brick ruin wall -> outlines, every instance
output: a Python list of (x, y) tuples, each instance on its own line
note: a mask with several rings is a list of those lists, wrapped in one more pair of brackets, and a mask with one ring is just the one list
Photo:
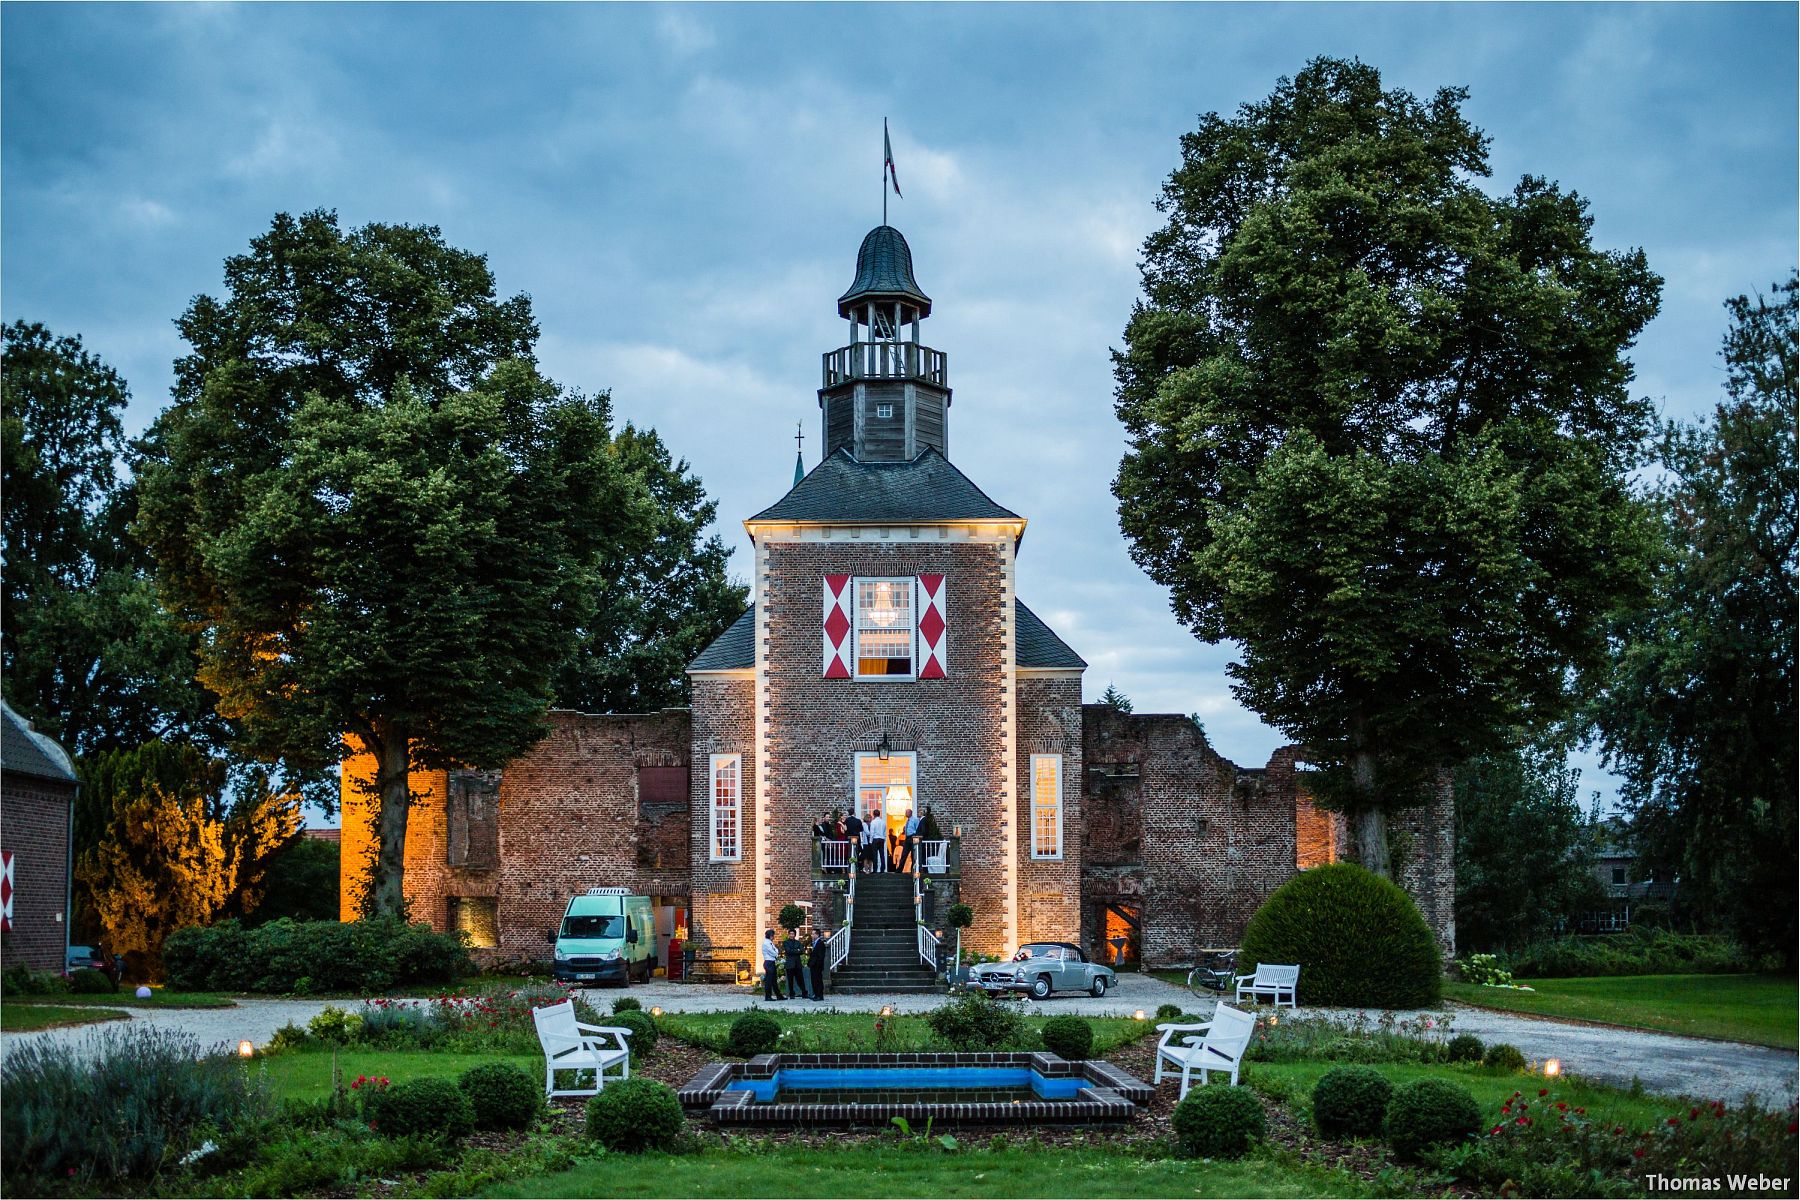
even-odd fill
[(64, 970), (67, 939), (68, 865), (71, 807), (75, 785), (7, 771), (0, 806), (0, 847), (13, 855), (12, 927), (0, 940), (0, 965), (19, 965), (60, 973)]
[[(1024, 675), (1019, 677), (1017, 732), (1019, 750), (1015, 785), (1017, 800), (1015, 817), (1020, 831), (1019, 868), (1020, 940), (1070, 940), (1081, 928), (1081, 894), (1084, 836), (1083, 811), (1083, 715), (1080, 677), (1065, 678)], [(1063, 844), (1060, 860), (1034, 859), (1032, 849), (1031, 755), (1048, 753), (1062, 754)]]
[[(568, 897), (594, 886), (618, 886), (651, 896), (687, 897), (691, 887), (689, 815), (684, 803), (645, 805), (639, 794), (639, 768), (687, 767), (691, 735), (687, 709), (648, 714), (593, 715), (558, 710), (549, 713), (547, 736), (501, 771), (467, 781), (478, 791), (485, 783), (498, 807), (467, 826), (450, 820), (447, 798), (465, 783), (441, 771), (415, 772), (411, 780), (415, 801), (408, 818), (405, 889), (411, 915), (442, 932), (450, 926), (452, 899), (493, 900), (498, 946), (478, 951), (478, 958), (496, 962), (547, 959), (546, 931), (557, 925)], [(356, 784), (371, 777), (373, 759), (359, 754), (344, 763), (340, 906), (343, 919), (354, 919), (358, 902), (352, 886), (374, 845), (373, 805)], [(452, 866), (452, 834), (470, 839)], [(485, 854), (483, 824), (494, 841)]]
[[(1085, 780), (1085, 858), (1082, 865), (1082, 945), (1100, 950), (1108, 905), (1139, 913), (1142, 962), (1150, 967), (1189, 965), (1197, 948), (1235, 946), (1255, 908), (1298, 870), (1344, 857), (1349, 842), (1341, 815), (1315, 808), (1294, 768), (1299, 748), (1283, 747), (1261, 768), (1241, 769), (1215, 752), (1198, 725), (1184, 715), (1128, 715), (1097, 704), (1084, 708)], [(1395, 814), (1391, 821), (1402, 849), (1398, 875), (1449, 954), (1454, 938), (1453, 814), (1447, 781), (1433, 804)]]

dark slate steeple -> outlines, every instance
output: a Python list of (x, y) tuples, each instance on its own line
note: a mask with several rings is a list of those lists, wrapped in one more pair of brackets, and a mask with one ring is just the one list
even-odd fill
[(920, 322), (930, 316), (932, 303), (914, 277), (911, 249), (899, 230), (884, 224), (870, 231), (859, 248), (855, 279), (838, 302), (838, 314), (849, 322), (849, 344), (824, 354), (819, 400), (823, 425), (822, 457), (827, 459), (841, 448), (863, 462), (910, 461), (931, 448), (948, 456), (947, 411), (951, 401), (944, 354), (920, 343)]

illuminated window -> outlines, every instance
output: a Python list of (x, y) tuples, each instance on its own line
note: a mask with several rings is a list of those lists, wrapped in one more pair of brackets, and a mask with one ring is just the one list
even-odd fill
[(710, 757), (711, 795), (711, 862), (739, 862), (742, 856), (741, 825), (741, 756), (737, 754), (721, 754)]
[(855, 580), (855, 637), (856, 677), (912, 679), (914, 640), (913, 578), (859, 578)]
[(468, 943), (471, 948), (480, 949), (498, 948), (499, 943), (497, 921), (497, 899), (493, 897), (462, 897), (452, 896), (447, 898), (447, 928), (451, 931), (461, 931), (468, 935)]
[[(906, 810), (922, 811), (916, 803), (915, 754), (908, 752), (893, 752), (885, 762), (876, 753), (859, 753), (856, 758), (856, 813), (864, 822), (889, 827), (896, 832), (903, 826)], [(906, 788), (907, 796), (903, 799), (897, 793), (892, 801), (888, 801), (889, 789), (896, 785)]]
[(1063, 818), (1061, 778), (1062, 756), (1058, 754), (1035, 754), (1031, 756), (1032, 858), (1054, 860), (1063, 858)]

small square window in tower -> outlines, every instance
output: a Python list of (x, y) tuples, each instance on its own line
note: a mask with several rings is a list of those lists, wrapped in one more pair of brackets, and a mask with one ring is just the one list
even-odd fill
[(913, 675), (914, 635), (913, 580), (908, 577), (884, 579), (858, 578), (855, 582), (855, 647), (856, 675), (859, 679), (880, 677), (910, 679)]
[(890, 403), (883, 403), (876, 406), (876, 417), (879, 419), (891, 419), (893, 416), (893, 405)]

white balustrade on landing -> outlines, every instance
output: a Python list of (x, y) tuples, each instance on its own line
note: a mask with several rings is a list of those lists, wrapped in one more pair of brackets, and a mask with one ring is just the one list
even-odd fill
[(837, 870), (848, 871), (852, 861), (852, 842), (848, 840), (820, 840), (822, 870), (831, 871)]

